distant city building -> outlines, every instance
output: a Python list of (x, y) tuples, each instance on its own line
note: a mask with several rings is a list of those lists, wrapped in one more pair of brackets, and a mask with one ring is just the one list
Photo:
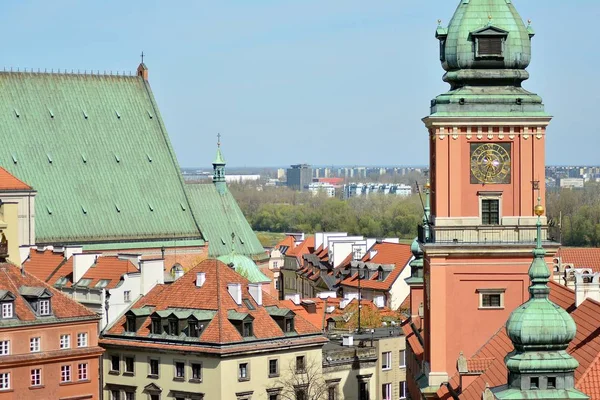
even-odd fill
[(335, 191), (336, 193), (335, 187), (331, 183), (321, 182), (313, 182), (308, 185), (308, 189), (313, 195), (317, 195), (320, 193), (324, 193), (329, 197), (335, 197)]
[(353, 184), (344, 185), (344, 198), (348, 199), (349, 198), (359, 196), (367, 196), (370, 194), (394, 195), (401, 196), (410, 196), (412, 193), (412, 189), (410, 186), (402, 184), (392, 184), (370, 183), (351, 183)]
[(235, 183), (254, 182), (258, 181), (261, 179), (261, 175), (256, 174), (250, 175), (245, 174), (231, 175), (229, 174), (225, 176), (225, 178), (227, 183)]
[(313, 174), (311, 166), (307, 164), (296, 164), (287, 169), (287, 186), (294, 190), (304, 191), (308, 189), (308, 185), (312, 182), (312, 176)]
[(284, 180), (286, 176), (286, 172), (285, 169), (281, 168), (280, 168), (278, 169), (277, 170), (277, 179), (280, 180)]
[(560, 187), (563, 188), (583, 188), (584, 186), (584, 179), (582, 178), (564, 178), (560, 179)]

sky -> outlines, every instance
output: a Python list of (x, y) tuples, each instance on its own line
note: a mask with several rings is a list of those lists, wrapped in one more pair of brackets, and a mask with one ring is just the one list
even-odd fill
[[(108, 0), (96, 1), (76, 0), (4, 0), (0, 17), (2, 40), (0, 67), (134, 72), (144, 51), (151, 85), (179, 161), (182, 167), (209, 167), (214, 157), (217, 133), (222, 133), (222, 150), (229, 167), (285, 166), (297, 163), (320, 165), (427, 165), (427, 132), (421, 120), (428, 114), (430, 100), (449, 89), (442, 79), (435, 29), (440, 18), (446, 26), (460, 0), (229, 0), (197, 1)], [(600, 63), (600, 54), (595, 43), (600, 12), (599, 0), (512, 0), (524, 20), (531, 19), (536, 35), (533, 40), (533, 61), (528, 69), (532, 78), (523, 87), (542, 96), (548, 112), (555, 117), (547, 133), (547, 163), (555, 165), (600, 165), (600, 129), (594, 116), (600, 105), (600, 90), (596, 68)]]

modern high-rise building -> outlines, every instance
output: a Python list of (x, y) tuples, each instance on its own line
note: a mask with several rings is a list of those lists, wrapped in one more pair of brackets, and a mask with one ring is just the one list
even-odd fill
[(313, 172), (311, 166), (307, 164), (296, 164), (287, 169), (287, 186), (294, 190), (304, 191), (308, 189), (308, 186), (312, 181)]

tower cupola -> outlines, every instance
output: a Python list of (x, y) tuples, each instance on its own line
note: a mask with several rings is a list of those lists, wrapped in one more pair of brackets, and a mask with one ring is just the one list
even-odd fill
[(215, 159), (213, 162), (213, 182), (216, 186), (219, 192), (224, 191), (226, 188), (225, 167), (226, 163), (222, 154), (221, 149), (221, 143), (220, 139), (221, 135), (218, 134), (217, 150)]

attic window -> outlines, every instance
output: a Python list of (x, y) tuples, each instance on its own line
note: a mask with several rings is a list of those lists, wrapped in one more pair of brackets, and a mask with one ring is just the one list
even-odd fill
[(242, 336), (245, 337), (249, 337), (253, 336), (253, 330), (252, 321), (246, 321), (248, 322), (243, 322), (243, 331)]
[(193, 320), (189, 320), (188, 323), (188, 337), (199, 337), (203, 331), (204, 327), (205, 326), (198, 321)]
[(103, 279), (99, 281), (98, 282), (95, 286), (97, 288), (103, 288), (107, 287), (110, 282), (111, 281), (107, 279)]
[(135, 326), (135, 316), (127, 316), (126, 319), (126, 326), (125, 328), (126, 332), (134, 332), (136, 331)]
[(476, 56), (480, 58), (492, 57), (494, 58), (503, 57), (504, 38), (500, 37), (477, 37), (476, 40)]
[(38, 311), (39, 315), (44, 316), (52, 315), (51, 314), (51, 306), (50, 299), (40, 299), (39, 302), (38, 307)]
[(251, 302), (247, 299), (243, 299), (243, 302), (246, 307), (250, 310), (255, 310), (255, 308)]
[(175, 336), (179, 335), (179, 324), (177, 319), (171, 318), (168, 322), (169, 330), (169, 334)]
[(56, 282), (54, 285), (54, 286), (59, 287), (66, 285), (66, 284), (68, 281), (69, 280), (65, 277), (60, 277)]
[(82, 279), (78, 282), (77, 282), (76, 286), (84, 287), (88, 287), (92, 281), (92, 279), (84, 278), (86, 279)]
[(162, 333), (161, 324), (160, 318), (152, 318), (151, 327), (151, 333), (156, 334), (160, 334)]

